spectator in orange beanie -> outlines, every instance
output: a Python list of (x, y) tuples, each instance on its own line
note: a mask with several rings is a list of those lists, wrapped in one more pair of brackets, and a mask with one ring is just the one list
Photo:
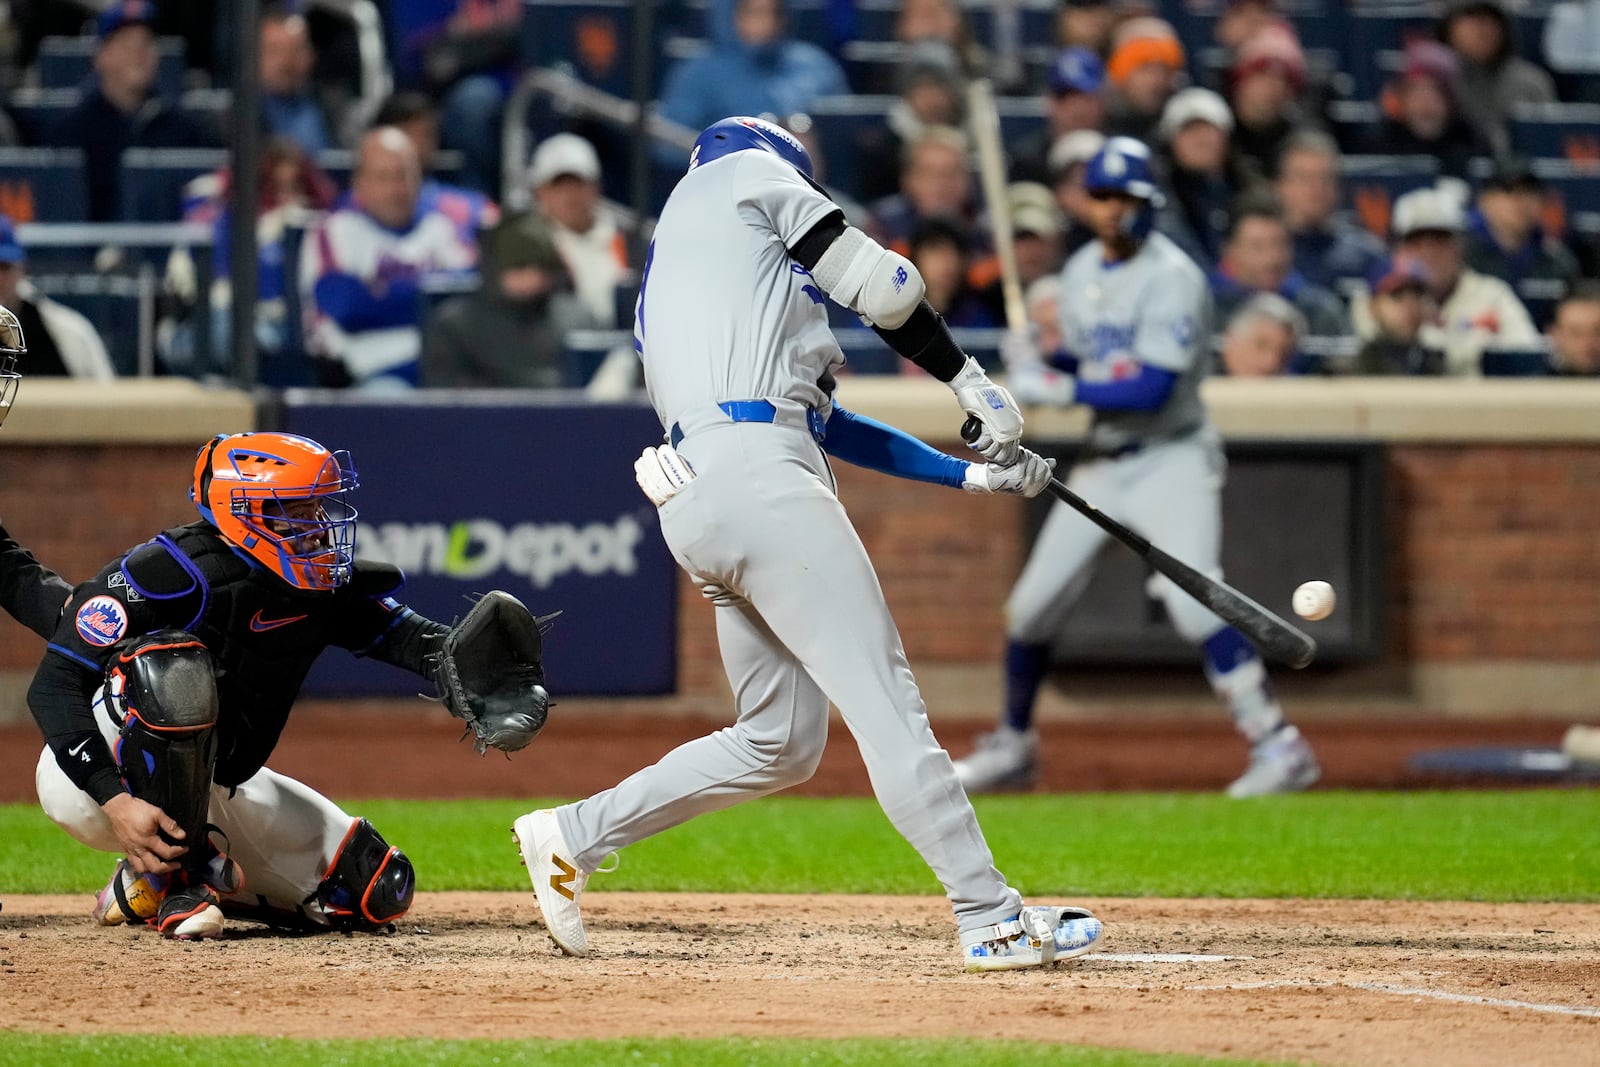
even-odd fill
[(1166, 102), (1179, 86), (1185, 63), (1184, 50), (1173, 27), (1164, 20), (1153, 17), (1137, 17), (1128, 20), (1115, 31), (1107, 64), (1107, 80), (1109, 84), (1107, 134), (1132, 136), (1149, 143)]

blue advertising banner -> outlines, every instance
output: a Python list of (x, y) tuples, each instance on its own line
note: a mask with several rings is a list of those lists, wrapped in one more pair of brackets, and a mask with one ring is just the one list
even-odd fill
[[(655, 509), (637, 488), (632, 465), (643, 448), (662, 439), (655, 413), (643, 404), (595, 404), (523, 394), (456, 393), (374, 399), (290, 391), (286, 401), (282, 428), (352, 452), (361, 482), (351, 499), (358, 511), (357, 555), (398, 564), (409, 579), (398, 598), (429, 618), (448, 622), (467, 611), (471, 596), (499, 587), (520, 598), (536, 615), (563, 612), (545, 641), (545, 662), (551, 696), (665, 693), (676, 688), (676, 565), (661, 539)], [(309, 696), (414, 694), (426, 684), (407, 672), (330, 649), (319, 661), (304, 690)]]

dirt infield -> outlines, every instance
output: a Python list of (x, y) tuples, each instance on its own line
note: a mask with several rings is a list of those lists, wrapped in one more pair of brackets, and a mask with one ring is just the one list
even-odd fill
[[(0, 918), (0, 1028), (77, 1033), (139, 1030), (322, 1037), (997, 1036), (1354, 1067), (1486, 1067), (1595, 1064), (1600, 1035), (1600, 905), (1505, 905), (1328, 901), (1088, 900), (1109, 924), (1107, 951), (1049, 972), (967, 977), (959, 971), (947, 904), (928, 898), (780, 897), (592, 893), (584, 899), (597, 956), (579, 961), (555, 954), (528, 894), (425, 894), (394, 936), (287, 937), (236, 924), (219, 944), (174, 945), (141, 930), (95, 928), (87, 919), (89, 897), (7, 897)], [(296, 714), (271, 764), (338, 797), (560, 796), (593, 792), (722, 722), (686, 715), (628, 715), (566, 707), (532, 749), (511, 760), (475, 757), (442, 711), (411, 706), (310, 707)], [(1245, 750), (1227, 723), (1217, 717), (1045, 723), (1045, 790), (1218, 789), (1242, 768)], [(1369, 719), (1311, 722), (1305, 727), (1325, 766), (1325, 787), (1412, 788), (1463, 784), (1409, 771), (1409, 755), (1441, 746), (1557, 744), (1563, 722)], [(795, 792), (814, 795), (866, 794), (866, 775), (847, 732), (836, 724), (818, 776)], [(22, 726), (0, 728), (0, 801), (31, 801), (38, 734)], [(160, 989), (205, 988), (210, 1011), (176, 1018), (162, 1008)], [(936, 722), (942, 741), (959, 752), (986, 722)], [(109, 1012), (102, 981), (129, 989)], [(153, 1010), (127, 1011), (126, 997)]]
[[(395, 935), (287, 937), (235, 926), (220, 943), (166, 943), (147, 930), (97, 928), (86, 920), (87, 897), (12, 897), (0, 915), (0, 1026), (35, 1032), (159, 1032), (372, 1037), (576, 1038), (632, 1036), (996, 1036), (1353, 1067), (1496, 1067), (1594, 1063), (1600, 1035), (1600, 906), (1133, 900), (1090, 901), (1111, 931), (1106, 951), (1047, 971), (969, 977), (958, 970), (948, 906), (936, 898), (776, 897), (591, 893), (584, 899), (597, 955), (579, 960), (558, 955), (538, 924), (530, 894), (426, 894)], [(174, 1016), (160, 990), (205, 989), (207, 1010)], [(108, 998), (102, 980), (126, 990)]]

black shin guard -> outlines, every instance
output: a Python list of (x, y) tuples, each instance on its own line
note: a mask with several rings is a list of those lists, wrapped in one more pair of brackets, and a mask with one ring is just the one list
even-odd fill
[(108, 669), (106, 696), (123, 722), (114, 752), (124, 781), (131, 795), (161, 808), (184, 832), (189, 857), (204, 863), (207, 817), (212, 776), (217, 754), (218, 699), (211, 657), (203, 644), (186, 632), (158, 631), (135, 641), (112, 661)]
[(367, 819), (357, 819), (343, 841), (315, 895), (332, 925), (341, 930), (379, 930), (402, 917), (410, 907), (414, 891), (414, 873), (410, 862), (403, 852), (389, 845)]

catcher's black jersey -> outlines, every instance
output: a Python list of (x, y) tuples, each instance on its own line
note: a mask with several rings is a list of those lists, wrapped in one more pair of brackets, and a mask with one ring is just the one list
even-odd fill
[(421, 637), (446, 628), (420, 617), (388, 595), (404, 580), (394, 567), (358, 561), (353, 581), (332, 591), (297, 590), (232, 547), (209, 523), (199, 522), (167, 531), (110, 563), (93, 579), (75, 588), (29, 693), (30, 706), (65, 772), (100, 803), (122, 788), (115, 766), (95, 727), (90, 700), (114, 654), (126, 640), (165, 628), (189, 631), (207, 645), (215, 664), (220, 705), (218, 758), (213, 780), (232, 787), (254, 775), (271, 755), (311, 664), (330, 644), (422, 671)]

